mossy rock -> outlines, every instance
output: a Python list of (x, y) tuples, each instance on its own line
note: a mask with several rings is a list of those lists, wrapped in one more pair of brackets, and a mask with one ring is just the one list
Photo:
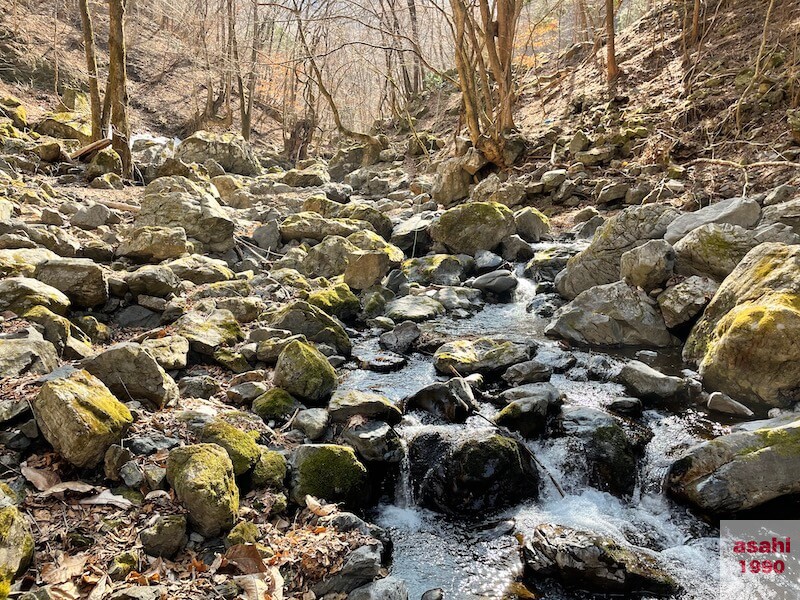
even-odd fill
[(260, 450), (253, 437), (231, 425), (222, 419), (215, 419), (204, 427), (201, 436), (201, 442), (206, 443), (216, 444), (225, 449), (231, 460), (235, 475), (242, 475), (251, 469), (260, 456)]
[(340, 323), (320, 309), (304, 301), (297, 300), (286, 305), (269, 316), (269, 324), (274, 328), (289, 330), (294, 334), (305, 335), (307, 339), (313, 342), (330, 345), (343, 355), (349, 356), (352, 348), (350, 339)]
[(452, 375), (452, 368), (462, 375), (476, 373), (494, 373), (502, 371), (511, 366), (528, 360), (528, 350), (526, 346), (511, 341), (488, 338), (480, 338), (473, 340), (456, 340), (443, 345), (437, 349), (434, 355), (434, 365), (437, 371), (446, 375)]
[(309, 293), (307, 299), (308, 303), (319, 308), (329, 315), (334, 316), (343, 320), (349, 320), (355, 317), (360, 309), (360, 303), (358, 298), (350, 289), (346, 283), (341, 283), (336, 285)]
[(212, 356), (221, 347), (228, 347), (243, 339), (244, 335), (238, 322), (235, 317), (229, 310), (217, 309), (210, 313), (192, 312), (187, 313), (175, 323), (175, 332), (189, 340), (191, 349), (201, 355)]
[(293, 396), (283, 389), (276, 387), (257, 397), (253, 402), (251, 410), (266, 422), (270, 421), (285, 422), (296, 411), (305, 408)]
[(228, 548), (241, 544), (254, 544), (260, 539), (261, 535), (257, 525), (247, 521), (242, 521), (233, 527), (229, 533), (225, 536), (225, 546)]
[(513, 213), (509, 208), (499, 203), (485, 202), (473, 202), (456, 207), (445, 212), (431, 228), (431, 236), (433, 240), (442, 243), (455, 253), (461, 253), (473, 256), (480, 250), (494, 250), (503, 239), (515, 233), (516, 229)]
[(0, 509), (0, 599), (8, 596), (10, 585), (15, 578), (25, 572), (33, 559), (34, 549), (34, 541), (29, 525), (22, 513), (15, 506), (7, 506)]
[(251, 482), (254, 488), (268, 488), (276, 490), (280, 490), (284, 488), (284, 484), (288, 470), (286, 458), (279, 452), (262, 447), (260, 455), (253, 469), (251, 477)]
[(388, 242), (378, 234), (367, 230), (354, 233), (347, 237), (348, 241), (360, 249), (366, 251), (382, 252), (386, 254), (391, 264), (396, 265), (400, 264), (405, 258), (403, 251), (395, 245)]
[(43, 306), (58, 315), (64, 315), (70, 306), (70, 302), (67, 296), (57, 289), (35, 279), (24, 277), (12, 277), (0, 281), (0, 311), (11, 311), (18, 315), (23, 315), (29, 310), (37, 306)]
[(301, 446), (294, 451), (290, 461), (292, 469), (291, 496), (292, 501), (304, 507), (306, 494), (331, 502), (341, 502), (350, 507), (362, 506), (366, 497), (367, 472), (365, 466), (358, 461), (352, 448), (331, 444), (312, 444)]
[(234, 479), (233, 465), (226, 450), (216, 444), (198, 444), (177, 448), (170, 452), (167, 463), (167, 479), (174, 490), (178, 499), (188, 511), (190, 522), (199, 533), (206, 537), (213, 537), (233, 527), (239, 508), (239, 492)]
[(319, 403), (328, 398), (338, 385), (338, 380), (336, 372), (325, 356), (312, 346), (295, 340), (287, 346), (281, 353), (277, 362), (273, 379), (276, 386), (280, 387), (293, 396), (311, 403)]
[(100, 380), (83, 369), (71, 373), (66, 377), (49, 381), (42, 386), (31, 404), (38, 425), (44, 437), (66, 460), (78, 467), (93, 467), (102, 460), (108, 447), (118, 442), (133, 421), (132, 415), (126, 406), (117, 400)]

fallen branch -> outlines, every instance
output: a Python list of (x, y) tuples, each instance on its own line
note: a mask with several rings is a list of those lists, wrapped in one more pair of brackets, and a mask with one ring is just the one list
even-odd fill
[(133, 205), (125, 203), (107, 200), (97, 199), (96, 202), (110, 208), (123, 211), (136, 213), (142, 210), (140, 206)]
[(79, 160), (89, 156), (111, 145), (112, 140), (108, 139), (102, 139), (91, 143), (79, 149), (69, 156), (73, 160)]
[(696, 164), (710, 164), (723, 166), (727, 166), (744, 170), (751, 168), (770, 167), (785, 167), (800, 168), (800, 163), (787, 161), (763, 161), (751, 163), (738, 163), (734, 161), (719, 159), (699, 158), (688, 162), (685, 166), (692, 166)]

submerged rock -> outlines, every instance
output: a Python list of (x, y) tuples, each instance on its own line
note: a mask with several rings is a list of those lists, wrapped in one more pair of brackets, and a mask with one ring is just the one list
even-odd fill
[(660, 596), (668, 596), (678, 591), (677, 583), (666, 571), (652, 552), (644, 548), (627, 546), (607, 537), (558, 525), (546, 524), (537, 527), (526, 537), (523, 546), (523, 555), (526, 566), (534, 576), (554, 576), (570, 587), (575, 587), (602, 593), (640, 594)]
[(411, 442), (409, 447), (412, 481), (421, 505), (436, 511), (458, 515), (485, 515), (528, 498), (538, 497), (539, 475), (532, 458), (518, 441), (480, 429), (462, 437), (452, 437), (441, 430), (429, 430), (418, 434)]

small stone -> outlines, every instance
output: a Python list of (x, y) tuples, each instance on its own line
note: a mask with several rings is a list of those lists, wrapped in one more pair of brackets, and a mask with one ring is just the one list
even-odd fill
[(153, 524), (140, 532), (140, 537), (144, 552), (150, 556), (172, 558), (176, 555), (186, 542), (186, 534), (187, 524), (186, 517), (182, 515), (172, 515), (168, 516), (158, 516)]

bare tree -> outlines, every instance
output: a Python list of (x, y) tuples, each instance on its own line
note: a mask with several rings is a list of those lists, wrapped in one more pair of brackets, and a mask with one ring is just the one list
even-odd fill
[(102, 124), (102, 110), (99, 86), (94, 35), (92, 20), (88, 4), (88, 0), (79, 0), (79, 9), (81, 14), (85, 51), (85, 55), (87, 66), (87, 72), (89, 79), (89, 85), (91, 114), (92, 140), (95, 141), (99, 140), (103, 137)]
[(112, 127), (112, 147), (119, 155), (122, 161), (123, 176), (128, 178), (132, 177), (132, 162), (130, 144), (130, 129), (127, 112), (128, 101), (127, 90), (125, 31), (124, 25), (125, 13), (124, 0), (109, 0), (109, 74), (106, 95), (110, 109), (110, 119)]
[(613, 82), (619, 77), (620, 73), (616, 60), (615, 37), (615, 13), (614, 0), (606, 0), (605, 4), (606, 8), (606, 28), (607, 66), (607, 76), (609, 82)]

